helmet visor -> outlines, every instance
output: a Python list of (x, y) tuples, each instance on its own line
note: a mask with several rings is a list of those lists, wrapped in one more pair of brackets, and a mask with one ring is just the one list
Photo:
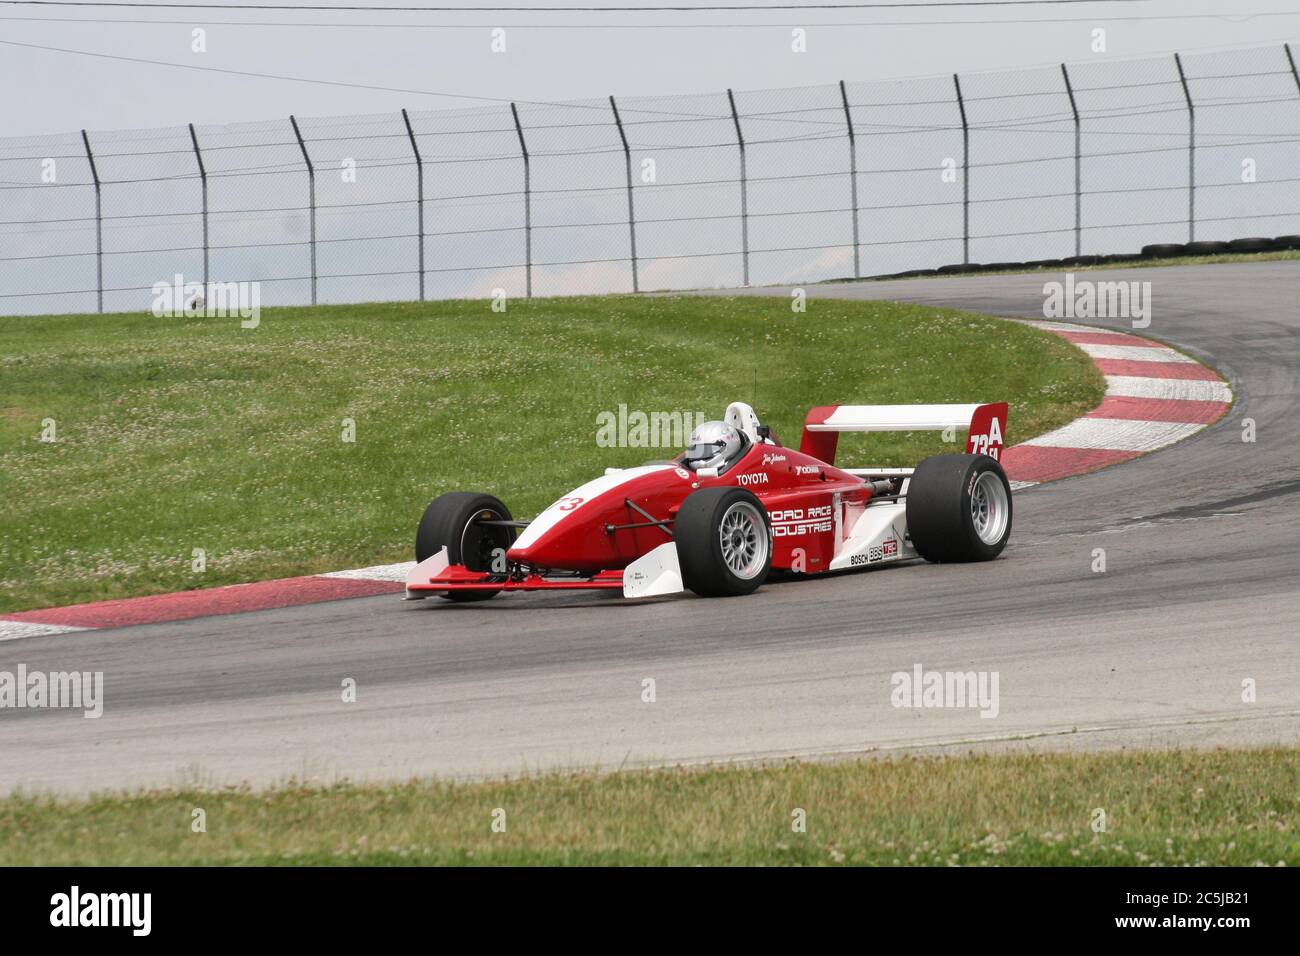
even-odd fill
[(687, 449), (684, 455), (684, 461), (700, 461), (709, 459), (719, 454), (725, 446), (724, 442), (695, 443)]

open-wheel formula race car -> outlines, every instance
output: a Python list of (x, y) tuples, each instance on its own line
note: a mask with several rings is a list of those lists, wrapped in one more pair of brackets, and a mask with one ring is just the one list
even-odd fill
[[(746, 403), (728, 405), (724, 419), (696, 427), (688, 449), (671, 461), (611, 470), (561, 497), (531, 521), (515, 520), (504, 503), (489, 494), (452, 491), (428, 505), (416, 534), (416, 566), (406, 579), (407, 598), (436, 595), (455, 601), (483, 600), (505, 591), (561, 589), (621, 589), (625, 598), (648, 597), (690, 590), (704, 596), (742, 595), (755, 591), (773, 571), (818, 574), (920, 558), (933, 562), (986, 561), (999, 556), (1011, 534), (1011, 488), (999, 463), (1008, 409), (1007, 403), (968, 405), (821, 406), (808, 412), (799, 449), (785, 448)], [(912, 468), (841, 468), (834, 465), (839, 432), (945, 430), (969, 429), (965, 453), (931, 456)]]

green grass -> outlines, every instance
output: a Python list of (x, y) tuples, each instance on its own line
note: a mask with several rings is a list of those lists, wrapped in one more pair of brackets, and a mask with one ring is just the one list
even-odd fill
[[(1293, 748), (1194, 752), (1133, 752), (1063, 755), (1008, 755), (886, 760), (553, 776), (480, 783), (415, 782), (385, 786), (284, 787), (272, 790), (166, 791), (71, 800), (16, 795), (0, 800), (0, 865), (349, 864), (1136, 865), (1295, 865), (1300, 862), (1300, 752)], [(206, 833), (192, 832), (195, 808), (205, 811)], [(505, 810), (505, 833), (491, 830), (496, 809)], [(805, 811), (806, 833), (793, 831), (794, 810)], [(1097, 808), (1105, 811), (1105, 832), (1094, 832)]]
[[(145, 314), (0, 318), (0, 612), (409, 560), (416, 524), (427, 501), (446, 490), (465, 489), (497, 493), (519, 517), (528, 517), (607, 466), (631, 466), (681, 450), (597, 447), (596, 415), (623, 405), (644, 411), (704, 412), (719, 418), (729, 400), (749, 400), (785, 441), (797, 444), (803, 415), (813, 404), (1010, 400), (1009, 444), (1059, 426), (1100, 402), (1102, 378), (1082, 354), (1051, 334), (984, 316), (922, 306), (816, 300), (800, 315), (783, 299), (604, 297), (515, 302), (504, 315), (469, 301), (266, 309), (258, 329), (241, 329), (238, 319), (158, 318)], [(860, 464), (909, 465), (924, 455), (952, 449), (935, 433), (846, 439), (841, 457)], [(45, 419), (54, 420), (57, 442), (39, 440)], [(355, 420), (355, 443), (342, 441), (345, 417)], [(206, 552), (206, 570), (192, 570), (193, 549)]]

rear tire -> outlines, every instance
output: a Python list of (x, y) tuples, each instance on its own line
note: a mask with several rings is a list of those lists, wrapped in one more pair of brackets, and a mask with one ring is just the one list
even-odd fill
[[(428, 505), (418, 527), (415, 546), (416, 561), (420, 562), (436, 554), (446, 546), (451, 565), (460, 564), (473, 571), (491, 572), (495, 549), (508, 550), (514, 538), (514, 528), (495, 526), (486, 527), (473, 524), (475, 518), (488, 515), (497, 520), (513, 520), (510, 512), (500, 500), (490, 495), (471, 492), (452, 492), (440, 496)], [(462, 591), (458, 592), (441, 592), (438, 596), (457, 602), (480, 601), (496, 596), (497, 591)]]
[(685, 499), (674, 522), (674, 537), (684, 584), (698, 595), (709, 597), (751, 594), (765, 581), (770, 570), (773, 550), (770, 520), (767, 511), (757, 497), (745, 489), (733, 487), (716, 487), (696, 491)]
[(920, 555), (930, 562), (964, 562), (992, 560), (1002, 552), (1010, 535), (1012, 519), (1012, 502), (1009, 484), (1001, 467), (995, 459), (985, 455), (949, 454), (924, 459), (910, 478), (906, 499), (906, 513), (910, 540)]

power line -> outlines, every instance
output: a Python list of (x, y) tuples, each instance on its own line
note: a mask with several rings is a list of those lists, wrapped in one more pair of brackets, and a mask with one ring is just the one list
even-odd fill
[[(1, 45), (154, 66), (283, 81), (385, 92), (391, 92), (502, 104), (515, 102), (529, 105), (605, 111), (605, 106), (571, 101), (544, 101), (520, 99), (397, 87), (235, 69), (159, 60), (9, 40), (0, 40)], [(700, 115), (680, 111), (654, 110), (642, 107), (631, 107), (626, 112), (681, 118)], [(0, 4), (31, 3), (47, 3), (55, 0), (0, 0)], [(1148, 2), (1148, 0), (1103, 0), (1103, 2)], [(1300, 15), (1300, 12), (1278, 12), (1264, 15)], [(926, 78), (915, 76), (895, 80)]]
[[(239, 76), (387, 92), (498, 103), (504, 104), (512, 102), (509, 98), (395, 87), (288, 75), (190, 64), (59, 47), (8, 40), (0, 40), (3, 45), (153, 66), (166, 67)], [(531, 105), (559, 105), (551, 102), (540, 101), (516, 100)], [(0, 0), (1, 4), (16, 0)], [(37, 0), (21, 0), (21, 2), (37, 2)], [(579, 107), (583, 104), (565, 104)], [(605, 107), (586, 106), (593, 109)]]
[(0, 0), (0, 4), (12, 6), (101, 7), (144, 9), (248, 10), (333, 12), (441, 12), (461, 13), (504, 12), (584, 13), (671, 12), (675, 13), (890, 9), (943, 8), (966, 8), (1095, 4), (1119, 4), (1146, 3), (1152, 0), (935, 0), (931, 2), (823, 2), (803, 4), (708, 4), (695, 6), (665, 5), (613, 6), (577, 5), (504, 6), (453, 6), (449, 5), (389, 6), (304, 4), (271, 4), (172, 2), (112, 2), (108, 0)]
[(1019, 17), (907, 20), (722, 22), (636, 23), (526, 23), (503, 21), (472, 23), (430, 23), (354, 21), (216, 20), (205, 19), (11, 16), (0, 16), (0, 21), (12, 22), (68, 23), (119, 25), (143, 25), (231, 27), (386, 29), (480, 30), (498, 28), (525, 30), (675, 30), (741, 29), (758, 30), (791, 27), (855, 28), (1032, 24), (1092, 22), (1151, 22), (1173, 20), (1217, 20), (1230, 23), (1246, 22), (1253, 19), (1300, 16), (1300, 10), (1194, 14), (1182, 13), (1119, 15)]
[[(540, 101), (397, 87), (243, 70), (161, 60), (7, 40), (0, 40), (1, 45), (154, 66), (256, 78), (338, 87), (505, 104), (516, 103), (534, 106), (559, 107), (594, 110), (604, 114), (607, 106), (569, 101)], [(641, 107), (631, 107), (626, 112), (680, 117), (699, 116), (678, 111), (654, 110)]]
[[(439, 91), (361, 83), (219, 67), (146, 58), (0, 39), (0, 45), (160, 67), (337, 87), (504, 104), (514, 102), (534, 106), (559, 107), (593, 110), (605, 113), (605, 106), (571, 101), (542, 101)], [(654, 110), (642, 107), (630, 107), (627, 112), (675, 117), (679, 118), (700, 115), (668, 110)], [(19, 0), (0, 0), (0, 3), (15, 2)], [(1124, 2), (1139, 2), (1139, 0), (1124, 0)], [(35, 2), (35, 0), (21, 0), (21, 2)], [(719, 117), (707, 116), (712, 120)]]

